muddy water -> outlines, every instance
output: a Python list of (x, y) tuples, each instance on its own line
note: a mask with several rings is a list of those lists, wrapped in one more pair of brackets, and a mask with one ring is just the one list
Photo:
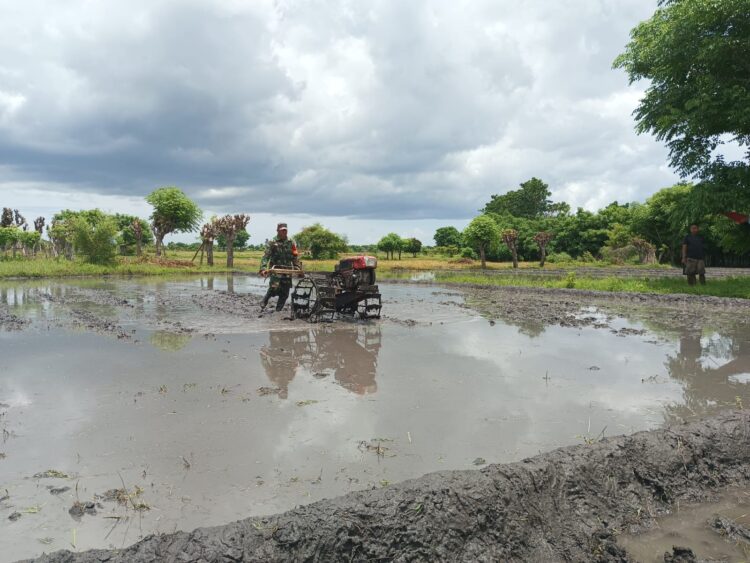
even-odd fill
[(625, 535), (617, 539), (633, 558), (644, 563), (653, 563), (664, 562), (664, 553), (672, 553), (673, 546), (690, 546), (697, 558), (703, 560), (734, 562), (740, 563), (750, 560), (750, 537), (735, 537), (731, 530), (719, 529), (712, 525), (718, 515), (746, 530), (750, 530), (750, 491), (742, 490), (734, 490), (727, 493), (715, 502), (678, 507), (672, 515), (659, 519), (653, 530), (635, 536)]
[[(0, 553), (6, 561), (63, 548), (121, 547), (148, 534), (218, 524), (255, 514), (271, 513), (357, 489), (378, 487), (433, 471), (517, 460), (553, 448), (647, 428), (741, 404), (750, 405), (750, 334), (745, 323), (706, 319), (706, 328), (654, 325), (641, 309), (615, 314), (600, 307), (583, 307), (567, 312), (587, 321), (567, 327), (538, 324), (539, 310), (532, 328), (518, 321), (488, 320), (469, 307), (461, 291), (428, 286), (382, 285), (386, 303), (382, 321), (312, 325), (273, 314), (258, 318), (257, 306), (264, 289), (256, 278), (225, 278), (9, 283), (0, 286), (0, 319), (16, 319), (0, 326), (0, 500)], [(132, 495), (105, 501), (103, 492), (125, 487)], [(88, 513), (73, 517), (68, 509), (88, 505)]]

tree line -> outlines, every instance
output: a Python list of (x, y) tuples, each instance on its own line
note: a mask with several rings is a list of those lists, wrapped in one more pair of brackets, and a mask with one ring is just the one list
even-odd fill
[(560, 261), (576, 260), (585, 262), (602, 261), (618, 264), (679, 263), (681, 242), (691, 223), (698, 223), (707, 242), (708, 261), (714, 265), (743, 265), (750, 261), (750, 225), (734, 223), (721, 214), (708, 211), (696, 212), (693, 203), (697, 187), (689, 183), (681, 183), (658, 191), (643, 203), (634, 202), (621, 204), (616, 201), (595, 212), (579, 208), (573, 212), (566, 202), (551, 202), (549, 186), (537, 177), (502, 195), (493, 195), (476, 218), (462, 232), (452, 226), (441, 227), (435, 232), (436, 251), (451, 255), (477, 257), (482, 260), (511, 261), (517, 266), (519, 260)]

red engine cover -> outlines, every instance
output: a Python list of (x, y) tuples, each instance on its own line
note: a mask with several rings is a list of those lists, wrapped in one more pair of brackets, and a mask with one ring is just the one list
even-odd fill
[(359, 270), (377, 267), (377, 258), (370, 256), (363, 256), (359, 256), (347, 258), (340, 261), (340, 270), (352, 269)]

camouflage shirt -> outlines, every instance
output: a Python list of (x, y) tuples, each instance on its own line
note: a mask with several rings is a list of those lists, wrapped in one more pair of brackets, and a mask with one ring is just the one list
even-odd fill
[(267, 243), (266, 249), (261, 261), (261, 270), (269, 270), (272, 266), (283, 267), (300, 267), (296, 244), (290, 237), (283, 241), (276, 237)]

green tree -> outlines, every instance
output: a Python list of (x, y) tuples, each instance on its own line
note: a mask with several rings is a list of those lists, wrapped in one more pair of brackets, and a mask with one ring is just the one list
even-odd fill
[(394, 259), (394, 253), (398, 252), (400, 260), (404, 242), (397, 233), (389, 233), (382, 238), (378, 243), (378, 249), (386, 253), (386, 258)]
[(455, 226), (445, 226), (437, 229), (433, 238), (437, 247), (461, 247), (462, 243), (461, 234)]
[(85, 261), (94, 264), (111, 264), (115, 262), (117, 253), (117, 242), (118, 228), (116, 220), (112, 217), (107, 217), (95, 223), (90, 222), (80, 215), (72, 221), (73, 233), (73, 241), (76, 251), (82, 255)]
[(139, 245), (138, 232), (140, 232), (140, 246), (153, 244), (154, 240), (150, 227), (147, 221), (132, 215), (122, 214), (118, 213), (113, 215), (118, 227), (119, 233), (117, 239), (118, 243), (123, 249), (125, 253), (131, 253), (135, 251)]
[(403, 250), (412, 254), (416, 259), (417, 253), (421, 252), (422, 246), (422, 242), (415, 238), (407, 238), (404, 242)]
[(335, 233), (325, 228), (319, 222), (315, 224), (305, 227), (294, 237), (295, 242), (299, 245), (300, 248), (309, 252), (313, 259), (328, 258), (336, 258), (339, 253), (346, 252), (348, 248), (346, 237)]
[[(250, 236), (250, 235), (245, 228), (236, 234), (234, 245), (234, 250), (242, 250), (246, 249)], [(219, 234), (216, 238), (217, 246), (220, 251), (225, 251), (227, 247), (227, 243), (226, 238), (223, 234)]]
[(653, 194), (644, 204), (636, 208), (631, 219), (630, 230), (635, 234), (655, 244), (659, 254), (659, 261), (666, 259), (675, 263), (679, 258), (680, 246), (689, 222), (700, 219), (687, 219), (686, 210), (690, 207), (693, 185), (681, 183), (674, 186), (662, 189)]
[(98, 209), (74, 211), (67, 209), (59, 212), (53, 215), (48, 231), (49, 236), (53, 244), (53, 249), (56, 255), (62, 255), (72, 260), (75, 248), (74, 244), (76, 225), (79, 221), (83, 221), (92, 227), (95, 227), (104, 221), (112, 218), (111, 216)]
[[(548, 185), (538, 178), (534, 177), (520, 185), (520, 189), (510, 191), (501, 195), (491, 195), (491, 201), (485, 204), (484, 213), (507, 214), (515, 217), (536, 218), (547, 214), (553, 204), (549, 198), (551, 194)], [(554, 208), (556, 213), (562, 209)]]
[(164, 237), (172, 232), (190, 232), (196, 230), (199, 226), (202, 213), (196, 204), (191, 200), (178, 187), (163, 187), (157, 189), (147, 196), (146, 201), (154, 207), (151, 217), (151, 226), (155, 239), (157, 256), (161, 256)]
[(13, 248), (15, 254), (15, 246), (19, 239), (22, 231), (14, 226), (0, 226), (0, 251), (6, 252), (9, 247)]
[(714, 198), (703, 199), (701, 203), (715, 206), (715, 211), (729, 210), (739, 197), (746, 205), (750, 200), (750, 152), (745, 150), (743, 159), (727, 162), (717, 150), (724, 143), (733, 142), (744, 148), (750, 144), (750, 7), (747, 0), (663, 0), (654, 15), (634, 28), (625, 50), (614, 62), (614, 66), (626, 70), (631, 83), (643, 79), (650, 80), (650, 85), (635, 112), (637, 132), (650, 132), (668, 146), (671, 164), (683, 176), (696, 176), (714, 193)]
[(464, 240), (478, 251), (481, 261), (481, 267), (486, 269), (486, 259), (487, 251), (499, 243), (500, 231), (498, 225), (492, 218), (486, 215), (480, 215), (472, 220), (463, 233)]

